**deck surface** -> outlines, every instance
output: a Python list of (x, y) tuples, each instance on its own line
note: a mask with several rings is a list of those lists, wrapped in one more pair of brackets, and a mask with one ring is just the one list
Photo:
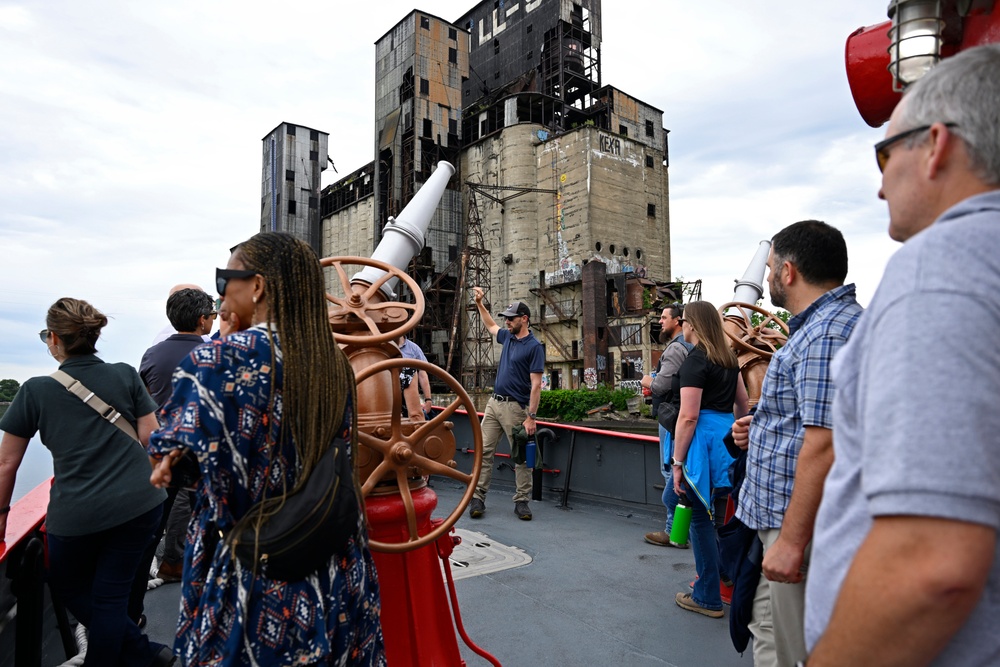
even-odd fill
[[(673, 601), (675, 592), (686, 590), (695, 573), (692, 552), (650, 545), (643, 541), (643, 534), (662, 526), (663, 514), (646, 508), (570, 499), (571, 510), (557, 508), (558, 498), (532, 501), (533, 521), (521, 521), (513, 514), (512, 489), (495, 483), (487, 499), (487, 513), (479, 520), (471, 520), (466, 512), (456, 527), (486, 535), (489, 539), (524, 555), (485, 557), (485, 573), (462, 572), (455, 583), (461, 612), (469, 637), (507, 667), (530, 667), (541, 665), (725, 667), (732, 665), (752, 665), (751, 650), (740, 656), (733, 648), (728, 635), (728, 606), (725, 619), (712, 619), (679, 609)], [(172, 642), (180, 586), (172, 583), (147, 593), (150, 638), (165, 643)], [(451, 481), (438, 478), (431, 482), (440, 499), (435, 517), (451, 512), (461, 498), (461, 489)], [(461, 654), (469, 667), (490, 664), (459, 641)], [(498, 560), (520, 561), (498, 568)]]

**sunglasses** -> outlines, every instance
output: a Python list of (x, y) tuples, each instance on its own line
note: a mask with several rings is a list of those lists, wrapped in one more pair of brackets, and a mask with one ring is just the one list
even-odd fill
[(220, 269), (216, 269), (216, 290), (219, 295), (224, 297), (228, 283), (231, 279), (248, 279), (259, 274), (254, 271), (242, 270)]
[[(896, 143), (914, 135), (924, 132), (930, 129), (933, 125), (923, 125), (897, 134), (883, 140), (874, 145), (875, 154), (879, 170), (883, 173), (890, 156), (889, 148)], [(944, 126), (950, 128), (958, 127), (956, 123), (946, 122)]]
[(41, 342), (46, 343), (48, 342), (49, 330), (47, 329), (42, 329), (39, 333), (39, 337), (41, 341)]
[(515, 316), (504, 316), (506, 321), (510, 322), (519, 319), (524, 316), (517, 315)]
[(686, 319), (682, 318), (678, 318), (677, 321), (678, 323), (682, 324), (686, 322)]

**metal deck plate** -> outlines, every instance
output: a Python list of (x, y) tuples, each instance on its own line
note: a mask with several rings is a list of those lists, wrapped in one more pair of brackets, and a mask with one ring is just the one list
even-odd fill
[(489, 574), (529, 564), (533, 559), (519, 548), (502, 544), (482, 533), (456, 528), (455, 532), (462, 540), (461, 544), (457, 545), (449, 559), (454, 579), (458, 580), (485, 574)]

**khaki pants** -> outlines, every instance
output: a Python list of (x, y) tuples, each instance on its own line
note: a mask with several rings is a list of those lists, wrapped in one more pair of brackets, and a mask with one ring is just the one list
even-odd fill
[[(506, 435), (508, 443), (512, 442), (511, 430), (523, 422), (527, 416), (526, 410), (513, 400), (501, 401), (491, 398), (487, 404), (481, 426), (483, 437), (483, 457), (482, 468), (474, 497), (484, 501), (492, 479), (494, 455), (501, 435)], [(530, 500), (532, 487), (532, 470), (523, 463), (517, 463), (515, 467), (516, 491), (513, 497), (514, 502)]]
[[(748, 627), (754, 637), (753, 650), (755, 667), (793, 667), (797, 661), (806, 659), (807, 653), (804, 636), (804, 617), (806, 577), (798, 584), (774, 583), (761, 574), (754, 600), (752, 620)], [(780, 533), (780, 529), (766, 529), (758, 531), (765, 553), (776, 541)], [(811, 545), (805, 549), (804, 565), (808, 566), (811, 550)]]

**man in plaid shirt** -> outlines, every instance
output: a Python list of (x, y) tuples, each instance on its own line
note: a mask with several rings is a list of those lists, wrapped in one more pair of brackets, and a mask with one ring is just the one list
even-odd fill
[(773, 305), (791, 312), (789, 341), (771, 357), (755, 415), (738, 420), (733, 429), (735, 443), (748, 449), (746, 473), (736, 517), (758, 532), (764, 547), (763, 570), (754, 599), (753, 619), (748, 627), (754, 636), (754, 662), (756, 666), (791, 665), (806, 656), (804, 633), (805, 575), (816, 514), (825, 478), (833, 461), (831, 408), (834, 394), (829, 367), (836, 351), (847, 341), (862, 311), (855, 298), (854, 284), (844, 285), (848, 267), (847, 248), (841, 232), (822, 222), (811, 220), (794, 223), (774, 236), (768, 261), (770, 297)]

